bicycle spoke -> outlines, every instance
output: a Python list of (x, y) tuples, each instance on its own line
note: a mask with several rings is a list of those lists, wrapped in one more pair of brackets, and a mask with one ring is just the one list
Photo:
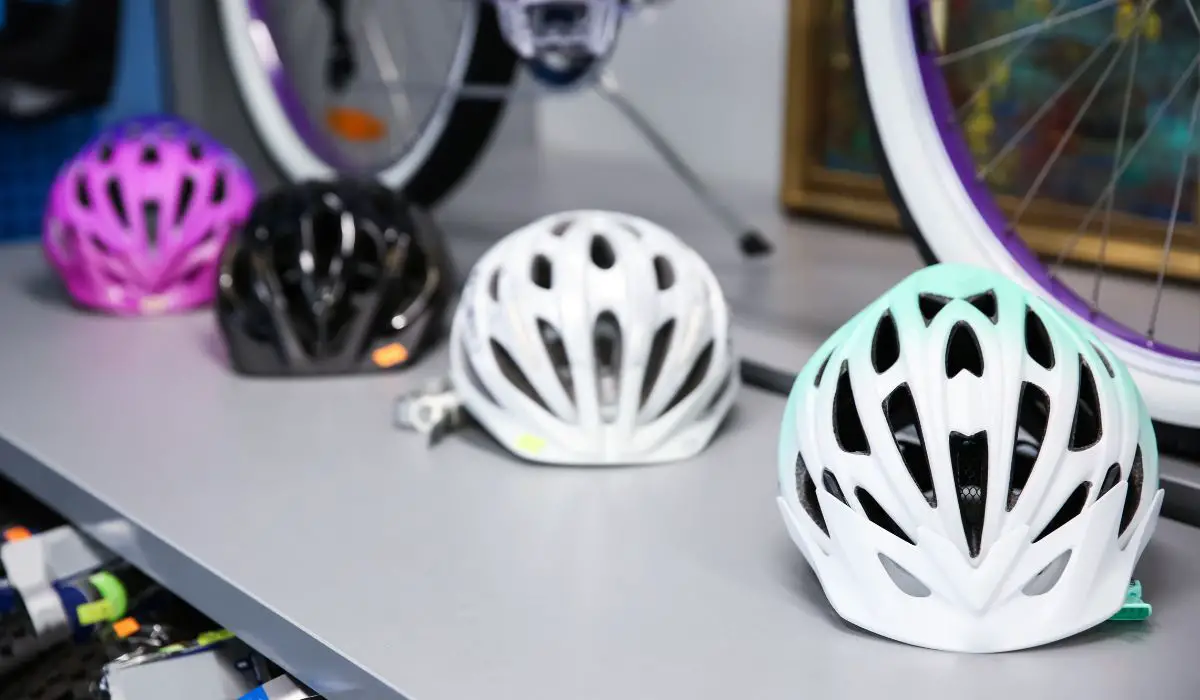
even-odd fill
[(1054, 92), (998, 151), (986, 165), (977, 171), (977, 178), (986, 179), (996, 165), (1006, 158), (1074, 85), (1099, 57), (1110, 47), (1117, 36), (1114, 32), (1084, 60), (1060, 87)]
[(1200, 16), (1198, 16), (1196, 10), (1193, 6), (1190, 0), (1182, 0), (1189, 13), (1195, 27), (1200, 31)]
[(1197, 55), (1184, 71), (1182, 76), (1174, 85), (1166, 98), (1148, 121), (1145, 131), (1130, 149), (1129, 154), (1107, 183), (1094, 204), (1089, 209), (1084, 219), (1054, 263), (1054, 269), (1060, 267), (1066, 258), (1073, 250), (1083, 232), (1089, 228), (1092, 220), (1102, 205), (1104, 198), (1113, 194), (1118, 180), (1132, 164), (1141, 148), (1147, 141), (1164, 114), (1177, 97), (1188, 79), (1192, 77), (1200, 63), (1200, 55)]
[(1188, 146), (1184, 149), (1176, 182), (1172, 210), (1167, 229), (1163, 254), (1160, 261), (1156, 283), (1156, 290), (1147, 336), (1150, 340), (1154, 339), (1159, 311), (1165, 283), (1165, 277), (1169, 258), (1177, 223), (1188, 162), (1191, 155), (1191, 145), (1194, 139), (1198, 115), (1200, 115), (1200, 89), (1198, 89), (1194, 99), (1189, 124), (1188, 137)]
[[(378, 23), (367, 21), (363, 23), (369, 52), (383, 82), (389, 85), (396, 85), (404, 74), (396, 60)], [(393, 109), (393, 115), (398, 123), (411, 125), (411, 117), (412, 111), (406, 95), (401, 91), (389, 90), (389, 100)]]
[(1081, 18), (1116, 4), (1120, 0), (1099, 0), (1092, 4), (1064, 14), (1053, 20), (1045, 20), (1035, 25), (1030, 25), (993, 38), (962, 50), (941, 56), (936, 63), (943, 66), (1011, 43), (1031, 34), (1035, 34), (1040, 31)]
[[(1127, 39), (1121, 43), (1088, 95), (1073, 117), (1064, 134), (1059, 140), (1049, 158), (1040, 171), (1015, 212), (1013, 224), (1018, 224), (1030, 204), (1036, 196), (1049, 173), (1057, 162), (1066, 146), (1071, 139), (1086, 113), (1120, 60), (1129, 44)], [(1157, 0), (1153, 0), (1144, 5), (1138, 23), (1139, 27), (1147, 13)]]
[[(1134, 79), (1139, 55), (1141, 32), (1136, 32), (1133, 36), (1133, 46), (1127, 73), (1126, 88), (1124, 96), (1118, 138), (1113, 157), (1112, 170), (1114, 181), (1116, 177), (1116, 171), (1123, 155), (1126, 132), (1134, 85)], [(1100, 247), (1093, 280), (1091, 301), (1093, 310), (1098, 309), (1101, 281), (1106, 261), (1107, 247), (1111, 229), (1111, 218), (1116, 196), (1115, 189), (1106, 199), (1106, 210), (1101, 235)]]
[[(1037, 38), (1037, 34), (1030, 34), (1001, 61), (1000, 66), (1005, 70), (993, 70), (982, 86), (975, 90), (969, 98), (956, 109), (956, 116), (960, 118), (985, 94), (991, 89), (1000, 78), (1032, 43)], [(1071, 0), (1060, 0), (1047, 16), (1048, 18), (1057, 16)]]

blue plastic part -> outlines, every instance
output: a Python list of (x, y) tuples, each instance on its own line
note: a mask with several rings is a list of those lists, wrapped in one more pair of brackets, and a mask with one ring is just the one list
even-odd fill
[(7, 585), (7, 581), (0, 579), (0, 617), (8, 613), (16, 608), (18, 601), (18, 597), (16, 591)]
[(269, 700), (269, 698), (264, 690), (260, 687), (242, 696), (239, 700)]
[(30, 240), (40, 236), (43, 216), (48, 191), (61, 165), (78, 151), (97, 132), (98, 116), (94, 111), (65, 116), (42, 122), (8, 122), (0, 125), (0, 242)]
[[(164, 111), (166, 65), (160, 54), (158, 14), (161, 5), (153, 0), (123, 0), (120, 32), (121, 44), (119, 48), (111, 102), (100, 110), (83, 112), (36, 123), (19, 123), (0, 121), (0, 242), (35, 240), (40, 235), (47, 192), (60, 166), (77, 152), (102, 126), (132, 115)], [(58, 4), (76, 0), (32, 0)], [(1, 17), (9, 0), (0, 0)]]

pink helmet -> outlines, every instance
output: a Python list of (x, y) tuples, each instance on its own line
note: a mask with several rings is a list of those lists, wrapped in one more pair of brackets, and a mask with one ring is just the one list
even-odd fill
[(43, 242), (47, 257), (63, 278), (69, 293), (81, 305), (123, 315), (159, 314), (189, 309), (211, 302), (215, 295), (218, 261), (225, 242), (246, 219), (256, 197), (251, 174), (237, 156), (200, 129), (174, 117), (145, 117), (125, 121), (104, 131), (61, 168), (49, 193), (43, 229)]

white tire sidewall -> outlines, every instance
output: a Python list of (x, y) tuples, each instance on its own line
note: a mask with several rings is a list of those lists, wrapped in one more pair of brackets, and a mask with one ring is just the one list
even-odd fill
[[(1056, 301), (1015, 261), (976, 208), (947, 153), (931, 109), (926, 99), (914, 42), (908, 0), (852, 0), (856, 3), (855, 22), (861, 64), (872, 109), (887, 118), (873, 119), (904, 204), (936, 257), (941, 261), (971, 264), (1001, 272), (1048, 299), (1066, 313), (1075, 314)], [(1092, 326), (1093, 330), (1127, 364), (1155, 419), (1189, 427), (1200, 427), (1200, 367), (1192, 361), (1164, 356)]]

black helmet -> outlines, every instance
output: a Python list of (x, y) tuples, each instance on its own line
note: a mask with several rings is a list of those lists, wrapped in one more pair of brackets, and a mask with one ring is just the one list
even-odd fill
[(242, 230), (227, 244), (218, 277), (218, 319), (234, 369), (245, 374), (268, 375), (347, 373), (397, 368), (408, 364), (437, 339), (456, 280), (436, 227), (426, 213), (408, 204), (403, 197), (375, 183), (342, 181), (333, 183), (312, 182), (282, 187), (259, 199)]

